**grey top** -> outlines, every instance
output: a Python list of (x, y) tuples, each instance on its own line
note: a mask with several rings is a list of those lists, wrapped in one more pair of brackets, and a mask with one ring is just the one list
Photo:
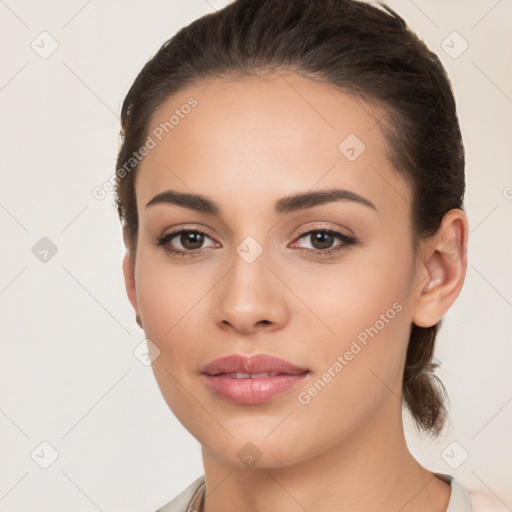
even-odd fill
[[(193, 482), (184, 490), (170, 502), (158, 509), (156, 512), (197, 512), (203, 499), (204, 491), (204, 474)], [(469, 493), (453, 476), (439, 473), (434, 473), (435, 475), (451, 485), (451, 495), (446, 512), (473, 512), (471, 501)]]

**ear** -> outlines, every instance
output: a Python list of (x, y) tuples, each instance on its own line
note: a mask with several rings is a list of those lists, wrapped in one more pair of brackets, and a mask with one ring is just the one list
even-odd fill
[(459, 209), (453, 209), (446, 213), (436, 234), (426, 242), (420, 253), (422, 258), (419, 264), (418, 276), (421, 284), (418, 291), (412, 319), (415, 325), (422, 327), (430, 327), (439, 322), (452, 305), (458, 296), (462, 287), (466, 273), (467, 262), (468, 223), (466, 213)]
[(126, 250), (125, 255), (123, 259), (123, 271), (126, 291), (131, 304), (135, 311), (135, 315), (139, 315), (138, 308), (136, 291), (135, 278), (135, 274), (134, 261), (130, 253), (127, 228), (123, 226), (123, 239)]

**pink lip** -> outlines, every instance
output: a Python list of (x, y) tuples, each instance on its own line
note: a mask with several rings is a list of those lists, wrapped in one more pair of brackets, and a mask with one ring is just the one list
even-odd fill
[[(264, 354), (260, 354), (250, 357), (245, 357), (236, 354), (214, 360), (203, 368), (202, 372), (205, 376), (206, 381), (211, 390), (221, 397), (237, 404), (257, 404), (265, 402), (284, 392), (297, 386), (309, 373), (308, 369), (296, 366), (282, 359)], [(233, 373), (244, 373), (252, 375), (266, 373), (278, 373), (274, 376), (261, 376), (254, 378), (238, 378), (228, 375)]]

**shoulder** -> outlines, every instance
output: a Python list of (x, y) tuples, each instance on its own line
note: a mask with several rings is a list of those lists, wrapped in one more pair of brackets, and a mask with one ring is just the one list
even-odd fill
[(503, 502), (496, 496), (490, 493), (486, 493), (479, 491), (481, 492), (471, 492), (471, 498), (474, 508), (474, 512), (502, 512), (509, 509), (504, 508)]
[(186, 512), (189, 505), (196, 493), (204, 482), (204, 474), (194, 481), (171, 501), (160, 508), (154, 512)]
[(439, 478), (450, 484), (451, 488), (451, 495), (446, 512), (473, 512), (472, 504), (469, 492), (467, 490), (457, 479), (450, 475), (439, 473), (433, 473)]
[[(462, 485), (457, 479), (450, 475), (436, 473), (434, 474), (451, 485), (451, 494), (448, 506), (446, 512), (473, 512), (471, 500), (469, 492)], [(199, 489), (204, 483), (204, 474), (193, 482), (170, 502), (160, 508), (155, 512), (187, 512), (187, 508)]]

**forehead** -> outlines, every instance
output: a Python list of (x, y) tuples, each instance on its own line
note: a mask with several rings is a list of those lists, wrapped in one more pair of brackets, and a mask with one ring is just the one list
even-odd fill
[[(291, 73), (284, 72), (264, 77), (219, 78), (202, 81), (169, 97), (152, 115), (147, 132), (155, 144), (140, 164), (137, 179), (137, 195), (139, 207), (166, 188), (222, 195), (246, 204), (251, 198), (278, 197), (297, 191), (309, 190), (321, 183), (323, 188), (333, 185), (362, 190), (368, 195), (382, 195), (384, 181), (399, 180), (388, 159), (389, 147), (378, 124), (384, 114), (382, 110), (331, 85)], [(390, 189), (404, 187), (405, 183), (394, 183)]]

